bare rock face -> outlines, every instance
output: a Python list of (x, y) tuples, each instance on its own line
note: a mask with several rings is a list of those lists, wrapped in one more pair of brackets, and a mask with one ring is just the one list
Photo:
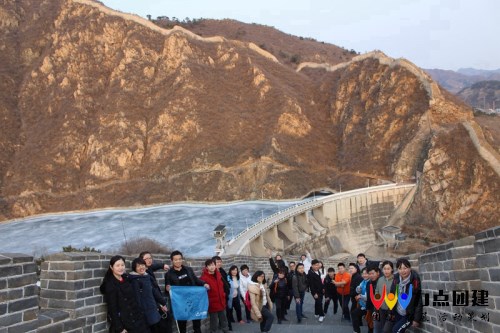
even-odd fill
[(466, 128), (462, 125), (458, 125), (432, 139), (432, 147), (429, 152), (429, 156), (424, 165), (419, 191), (411, 208), (408, 217), (409, 229), (419, 236), (431, 240), (455, 239), (464, 235), (469, 235), (480, 229), (486, 229), (498, 225), (500, 194), (500, 188), (499, 167), (491, 164), (480, 156)]
[[(450, 133), (460, 133), (461, 122), (472, 120), (471, 110), (445, 93), (417, 67), (404, 60), (394, 60), (377, 51), (337, 65), (300, 64), (296, 71), (253, 43), (216, 37), (204, 38), (182, 28), (166, 30), (136, 16), (118, 13), (90, 0), (30, 1), (5, 1), (0, 7), (1, 33), (2, 63), (7, 64), (0, 92), (0, 111), (3, 116), (0, 151), (0, 218), (7, 219), (47, 212), (180, 201), (222, 201), (265, 197), (269, 199), (297, 198), (319, 188), (348, 189), (389, 180), (402, 181), (413, 179), (417, 171), (425, 170), (419, 200), (434, 202), (428, 208), (430, 216), (440, 222), (467, 223), (480, 203), (495, 201), (495, 190), (479, 192), (479, 184), (493, 177), (486, 165), (475, 174), (476, 182), (460, 181), (462, 172), (476, 160), (479, 166), (482, 158), (471, 148), (461, 167), (447, 165), (458, 160), (449, 150), (456, 146), (449, 138)], [(481, 224), (491, 223), (494, 206), (481, 209)], [(470, 193), (473, 188), (477, 195), (459, 199), (457, 193)], [(460, 176), (447, 178), (452, 173)]]

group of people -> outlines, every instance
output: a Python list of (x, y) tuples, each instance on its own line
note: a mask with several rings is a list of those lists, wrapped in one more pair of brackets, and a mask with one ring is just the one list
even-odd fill
[[(349, 263), (347, 269), (344, 263), (338, 263), (336, 272), (332, 266), (326, 270), (319, 260), (311, 258), (309, 253), (302, 255), (299, 261), (286, 263), (280, 255), (273, 257), (269, 250), (269, 261), (273, 274), (268, 284), (264, 271), (259, 270), (251, 275), (248, 265), (232, 266), (225, 272), (221, 257), (215, 256), (205, 261), (201, 276), (197, 277), (191, 267), (185, 265), (181, 251), (173, 251), (170, 256), (172, 268), (165, 264), (153, 263), (151, 252), (144, 252), (132, 262), (132, 270), (129, 275), (125, 271), (125, 259), (120, 256), (112, 257), (101, 287), (107, 303), (110, 332), (130, 333), (141, 332), (171, 332), (175, 321), (180, 333), (185, 333), (187, 321), (173, 319), (167, 296), (172, 286), (202, 286), (207, 290), (210, 332), (230, 332), (234, 323), (245, 324), (254, 321), (259, 323), (261, 332), (269, 332), (276, 317), (278, 325), (288, 320), (286, 316), (293, 302), (298, 324), (304, 319), (303, 306), (306, 293), (310, 292), (314, 300), (314, 312), (318, 322), (323, 322), (331, 303), (335, 315), (340, 308), (343, 320), (351, 321), (354, 332), (360, 333), (363, 317), (370, 332), (401, 333), (411, 326), (417, 326), (422, 318), (422, 302), (420, 280), (407, 259), (397, 259), (395, 274), (393, 261), (376, 262), (367, 260), (365, 254), (359, 253), (356, 263)], [(391, 310), (386, 303), (378, 304), (379, 297), (375, 297), (376, 305), (372, 295), (401, 294), (410, 294), (411, 299), (403, 306), (398, 303)], [(160, 288), (153, 272), (159, 269), (165, 269), (165, 289)], [(194, 333), (201, 333), (201, 320), (192, 320)]]
[[(286, 319), (284, 315), (292, 300), (295, 299), (297, 320), (299, 324), (305, 317), (302, 308), (305, 292), (309, 291), (314, 299), (314, 313), (319, 322), (323, 322), (329, 306), (333, 301), (333, 311), (335, 315), (340, 307), (342, 314), (342, 320), (352, 322), (353, 332), (360, 333), (364, 317), (368, 328), (368, 332), (383, 333), (404, 333), (409, 326), (418, 327), (422, 319), (422, 313), (423, 305), (420, 278), (417, 272), (411, 269), (411, 263), (406, 259), (402, 258), (397, 260), (395, 266), (398, 272), (394, 272), (394, 262), (387, 260), (382, 262), (376, 261), (369, 261), (364, 254), (360, 252), (355, 263), (349, 263), (347, 268), (344, 263), (338, 263), (336, 272), (333, 267), (329, 267), (326, 271), (321, 261), (316, 259), (312, 260), (309, 254), (302, 256), (298, 264), (292, 261), (287, 265), (279, 255), (274, 258), (270, 255), (269, 261), (275, 277), (271, 283), (271, 290), (275, 290), (276, 315), (279, 323)], [(397, 301), (397, 295), (405, 294), (408, 298), (404, 305)], [(387, 295), (394, 305), (390, 309), (385, 300)]]

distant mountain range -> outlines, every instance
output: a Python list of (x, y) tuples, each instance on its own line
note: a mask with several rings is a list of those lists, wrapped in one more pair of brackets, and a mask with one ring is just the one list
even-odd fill
[(437, 69), (424, 69), (428, 74), (444, 88), (453, 93), (456, 94), (465, 88), (471, 87), (475, 83), (482, 81), (500, 80), (500, 69), (494, 70), (485, 70), (469, 68), (464, 68), (457, 71)]

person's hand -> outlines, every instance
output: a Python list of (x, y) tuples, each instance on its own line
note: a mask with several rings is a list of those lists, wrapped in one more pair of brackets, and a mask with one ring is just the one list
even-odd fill
[(210, 290), (210, 285), (206, 284), (204, 284), (204, 287), (208, 290)]
[(127, 333), (129, 332), (125, 329), (120, 332), (122, 333)]
[(271, 249), (266, 249), (266, 253), (268, 254), (269, 258), (272, 258), (272, 253)]
[(360, 299), (360, 295), (356, 295), (355, 298), (356, 302), (357, 301)]
[(314, 296), (314, 299), (318, 299), (318, 294), (314, 294), (313, 298)]
[(416, 327), (414, 328), (419, 327), (419, 323), (415, 321), (412, 322), (412, 327)]
[(297, 298), (295, 299), (297, 304), (300, 304), (301, 300), (300, 298)]
[(163, 312), (166, 313), (168, 312), (167, 306), (165, 305), (163, 305), (160, 307)]
[(287, 296), (287, 300), (290, 300), (290, 296)]
[(326, 299), (325, 297), (325, 302), (331, 301), (329, 300), (331, 299), (327, 297)]
[(169, 265), (165, 264), (164, 263), (164, 268), (163, 266), (164, 271), (168, 271), (170, 269)]
[(165, 287), (167, 292), (170, 292), (170, 285), (166, 285), (166, 287)]

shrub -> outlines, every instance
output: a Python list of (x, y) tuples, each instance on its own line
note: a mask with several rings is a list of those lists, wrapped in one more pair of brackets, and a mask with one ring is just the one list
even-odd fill
[(63, 252), (92, 252), (101, 253), (101, 251), (92, 247), (92, 248), (85, 246), (85, 247), (81, 249), (72, 247), (72, 245), (67, 245), (69, 246), (63, 246), (62, 248)]
[(155, 254), (169, 254), (173, 251), (168, 247), (161, 244), (157, 241), (153, 239), (146, 237), (140, 237), (122, 243), (120, 247), (116, 252), (117, 253), (128, 255), (136, 255), (144, 251), (148, 251)]

